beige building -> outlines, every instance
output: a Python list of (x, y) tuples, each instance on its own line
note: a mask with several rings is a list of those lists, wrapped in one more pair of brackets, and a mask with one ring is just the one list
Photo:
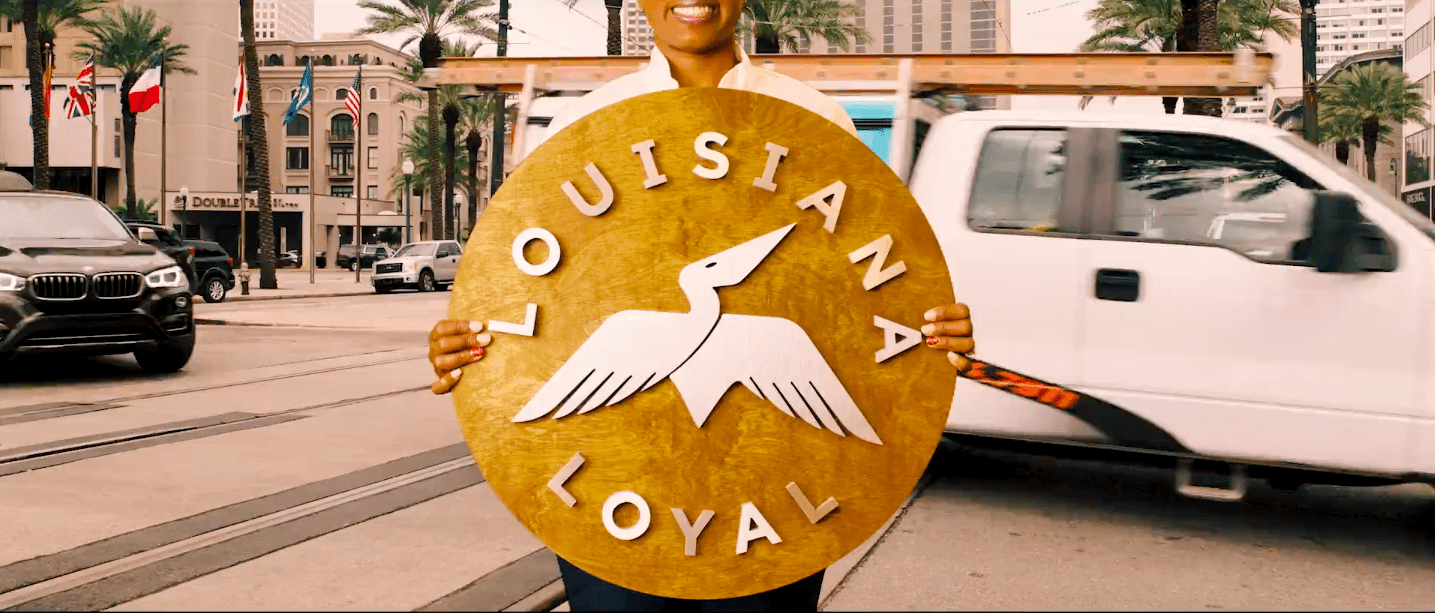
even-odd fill
[[(153, 201), (159, 199), (161, 118), (168, 112), (167, 184), (172, 191), (186, 184), (192, 189), (231, 190), (236, 186), (237, 152), (224, 144), (234, 139), (235, 126), (228, 112), (238, 59), (235, 49), (238, 26), (237, 4), (231, 0), (122, 0), (125, 5), (154, 9), (161, 24), (172, 27), (172, 42), (190, 46), (184, 61), (197, 75), (171, 74), (166, 84), (166, 103), (138, 116), (135, 146), (135, 179), (138, 198)], [(54, 188), (89, 194), (90, 190), (91, 134), (89, 118), (66, 119), (63, 106), (66, 91), (85, 62), (71, 57), (77, 43), (88, 35), (72, 28), (59, 34), (51, 100), (50, 163), (55, 175)], [(24, 35), (21, 25), (0, 20), (0, 164), (30, 177), (33, 167)], [(102, 68), (97, 71), (98, 147), (96, 152), (101, 182), (99, 199), (117, 206), (124, 198), (117, 72)]]
[(315, 22), (315, 0), (254, 0), (256, 41), (282, 40), (310, 40), (314, 38)]
[[(798, 52), (812, 54), (910, 54), (927, 53), (950, 54), (985, 53), (1010, 53), (1011, 45), (1010, 24), (1011, 0), (850, 0), (858, 9), (852, 22), (867, 31), (871, 39), (869, 43), (852, 45), (847, 51), (820, 39), (802, 42)], [(624, 55), (646, 55), (653, 47), (653, 32), (636, 0), (625, 0), (622, 18), (624, 28), (623, 51)], [(978, 101), (982, 108), (1010, 108), (1009, 97), (982, 96)], [(752, 41), (747, 40), (746, 51), (753, 52)]]

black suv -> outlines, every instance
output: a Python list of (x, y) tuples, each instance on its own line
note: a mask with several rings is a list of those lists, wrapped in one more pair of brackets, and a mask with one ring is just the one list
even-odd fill
[(233, 259), (220, 244), (210, 241), (187, 239), (185, 241), (194, 251), (194, 266), (195, 274), (199, 280), (196, 293), (203, 296), (206, 302), (213, 303), (222, 302), (235, 284), (233, 269)]
[(368, 269), (372, 267), (376, 261), (390, 258), (390, 253), (386, 246), (373, 244), (365, 245), (359, 257), (355, 259), (356, 248), (353, 244), (340, 246), (336, 263), (339, 268), (354, 270), (358, 268)]
[(186, 277), (189, 281), (191, 293), (198, 294), (200, 288), (195, 268), (195, 250), (187, 244), (171, 229), (165, 226), (154, 222), (142, 220), (124, 220), (126, 224), (134, 235), (139, 237), (141, 228), (147, 228), (153, 231), (154, 238), (140, 237), (143, 241), (156, 247), (175, 260), (185, 272)]
[[(168, 255), (138, 239), (108, 207), (87, 197), (69, 193), (16, 188), (19, 179), (11, 173), (0, 172), (0, 362), (21, 355), (48, 353), (100, 355), (133, 353), (142, 368), (150, 372), (177, 372), (189, 362), (195, 345), (196, 333), (189, 282), (182, 268)], [(157, 241), (152, 229), (139, 228), (139, 237)]]

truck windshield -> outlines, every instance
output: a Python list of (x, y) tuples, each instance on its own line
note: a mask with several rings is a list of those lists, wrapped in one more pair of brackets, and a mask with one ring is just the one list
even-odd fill
[(430, 256), (434, 254), (436, 249), (436, 244), (430, 243), (424, 243), (422, 244), (410, 244), (402, 247), (392, 256), (395, 258), (407, 256)]
[(1346, 165), (1341, 164), (1301, 138), (1293, 135), (1283, 135), (1278, 138), (1303, 150), (1348, 180), (1366, 197), (1362, 200), (1378, 202), (1391, 210), (1428, 236), (1431, 240), (1435, 242), (1435, 223), (1410, 207), (1393, 195), (1386, 192)]
[(78, 198), (7, 194), (0, 196), (0, 239), (71, 239), (132, 240), (132, 235), (120, 220), (102, 205), (94, 201)]

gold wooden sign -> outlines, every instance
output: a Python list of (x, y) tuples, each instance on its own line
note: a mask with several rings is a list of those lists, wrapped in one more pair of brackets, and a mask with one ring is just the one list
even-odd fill
[(860, 141), (817, 114), (768, 96), (722, 89), (680, 89), (623, 101), (586, 117), (539, 148), (507, 180), (468, 243), (450, 308), (451, 317), (486, 321), (495, 338), (484, 361), (468, 367), (454, 395), (464, 436), (493, 489), (518, 519), (558, 555), (605, 580), (645, 593), (691, 600), (736, 597), (780, 587), (820, 571), (860, 545), (896, 511), (915, 485), (940, 440), (957, 378), (943, 353), (920, 346), (924, 311), (954, 301), (949, 275), (934, 233), (903, 183)]

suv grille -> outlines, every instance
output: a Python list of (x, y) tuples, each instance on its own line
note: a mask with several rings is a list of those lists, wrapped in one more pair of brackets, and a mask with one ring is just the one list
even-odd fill
[(402, 272), (403, 264), (391, 263), (389, 264), (380, 264), (376, 266), (375, 274), (397, 273)]
[(42, 300), (81, 300), (86, 296), (88, 289), (88, 280), (84, 275), (76, 274), (46, 274), (30, 277), (30, 283), (33, 293)]
[(142, 293), (144, 283), (143, 276), (137, 273), (103, 273), (93, 276), (93, 290), (96, 296), (103, 299), (115, 299), (132, 298), (138, 296)]

